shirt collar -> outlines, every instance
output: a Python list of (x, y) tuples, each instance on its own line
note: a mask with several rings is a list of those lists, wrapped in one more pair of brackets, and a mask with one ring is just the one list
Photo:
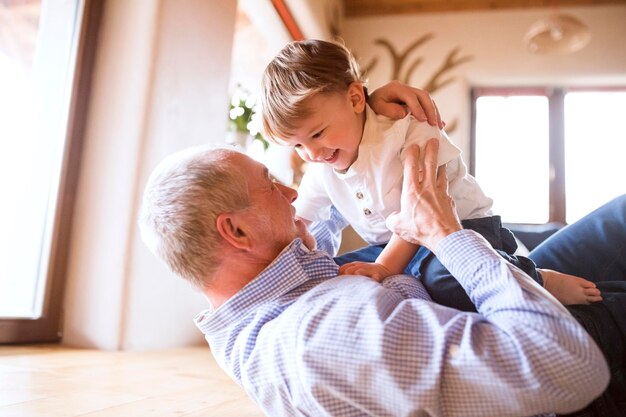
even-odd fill
[(273, 301), (288, 293), (311, 279), (330, 278), (338, 276), (338, 267), (329, 255), (321, 251), (310, 251), (299, 238), (291, 243), (278, 255), (276, 259), (255, 278), (217, 309), (207, 309), (199, 313), (193, 320), (203, 333), (213, 332), (238, 322), (243, 317), (260, 305)]
[(376, 144), (378, 124), (377, 119), (378, 115), (366, 104), (365, 106), (366, 118), (361, 139), (359, 146), (359, 152), (357, 158), (349, 168), (344, 172), (331, 171), (339, 178), (343, 180), (362, 174), (360, 165), (367, 164), (367, 157), (365, 157), (369, 152), (363, 149)]
[(366, 103), (365, 109), (366, 115), (366, 119), (363, 131), (362, 139), (360, 145), (361, 146), (368, 146), (372, 140), (377, 141), (378, 118), (379, 117)]

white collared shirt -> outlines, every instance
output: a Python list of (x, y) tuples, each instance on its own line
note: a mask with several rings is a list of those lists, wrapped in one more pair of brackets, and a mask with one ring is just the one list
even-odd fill
[(322, 221), (330, 218), (330, 209), (333, 205), (368, 244), (381, 244), (389, 241), (393, 233), (385, 225), (386, 218), (394, 212), (399, 211), (403, 172), (401, 153), (406, 146), (415, 143), (421, 146), (429, 139), (435, 137), (439, 140), (438, 166), (446, 164), (450, 195), (455, 201), (460, 220), (491, 216), (492, 200), (485, 195), (474, 178), (467, 173), (467, 168), (462, 159), (460, 149), (453, 144), (444, 131), (430, 125), (426, 122), (418, 122), (411, 114), (400, 120), (392, 120), (376, 114), (366, 105), (366, 121), (357, 159), (345, 173), (336, 172), (330, 165), (319, 163), (309, 164), (298, 190), (299, 196), (294, 203), (298, 216), (310, 221)]

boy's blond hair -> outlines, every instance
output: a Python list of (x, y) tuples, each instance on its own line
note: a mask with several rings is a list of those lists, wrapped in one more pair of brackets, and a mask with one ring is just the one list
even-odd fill
[(345, 92), (353, 82), (362, 82), (359, 67), (350, 51), (341, 44), (319, 40), (294, 41), (284, 47), (265, 69), (263, 76), (260, 102), (264, 134), (270, 140), (276, 142), (293, 134), (297, 121), (309, 116), (312, 109), (307, 107), (307, 100), (318, 94)]

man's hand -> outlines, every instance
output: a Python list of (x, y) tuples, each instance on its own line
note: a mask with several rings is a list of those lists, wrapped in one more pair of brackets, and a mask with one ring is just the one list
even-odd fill
[(437, 165), (438, 141), (430, 138), (423, 151), (416, 144), (405, 149), (404, 172), (403, 185), (401, 199), (401, 211), (388, 217), (387, 222), (387, 227), (406, 241), (416, 244), (425, 246), (435, 253), (438, 243), (449, 234), (462, 229), (455, 208), (453, 199), (449, 196), (447, 188), (448, 186), (445, 165), (438, 169)]
[(381, 282), (387, 277), (393, 274), (383, 265), (376, 263), (358, 262), (353, 262), (342, 265), (339, 269), (339, 273), (342, 275), (361, 275), (369, 277), (379, 282)]
[(377, 89), (369, 94), (368, 105), (377, 113), (393, 119), (400, 119), (404, 117), (408, 114), (407, 109), (411, 112), (416, 119), (420, 121), (426, 121), (433, 126), (438, 126), (441, 130), (445, 125), (433, 100), (427, 91), (411, 87), (396, 81), (392, 81), (387, 84)]

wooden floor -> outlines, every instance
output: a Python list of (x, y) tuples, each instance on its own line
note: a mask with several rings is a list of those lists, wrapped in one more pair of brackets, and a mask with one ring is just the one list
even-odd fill
[(248, 398), (240, 387), (230, 380), (214, 361), (208, 347), (203, 347), (151, 352), (108, 352), (92, 350), (80, 350), (52, 345), (42, 346), (0, 347), (0, 417), (46, 417), (77, 416), (100, 417), (122, 416), (126, 417), (173, 416), (195, 417), (214, 416), (259, 417), (264, 415)]

